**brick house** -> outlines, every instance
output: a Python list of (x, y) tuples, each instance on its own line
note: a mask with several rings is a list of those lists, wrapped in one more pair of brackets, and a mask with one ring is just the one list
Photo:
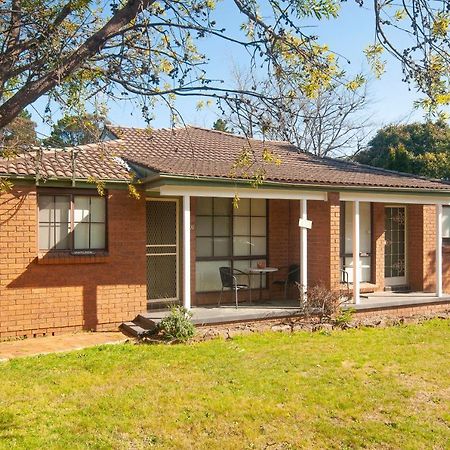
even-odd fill
[[(104, 330), (113, 329), (136, 314), (172, 301), (182, 302), (188, 308), (217, 303), (221, 286), (218, 268), (224, 266), (247, 271), (261, 264), (279, 269), (275, 274), (249, 277), (256, 301), (284, 302), (283, 286), (272, 282), (285, 279), (289, 267), (297, 266), (301, 282), (306, 288), (320, 283), (330, 289), (341, 289), (343, 281), (349, 283), (355, 304), (359, 304), (363, 293), (405, 289), (432, 294), (437, 302), (448, 303), (442, 292), (450, 290), (450, 250), (444, 244), (450, 237), (450, 185), (446, 183), (297, 152), (293, 146), (283, 142), (250, 140), (230, 134), (193, 127), (173, 130), (165, 129), (152, 131), (110, 127), (102, 143), (22, 155), (10, 160), (0, 160), (0, 175), (13, 181), (13, 190), (0, 194), (0, 338), (40, 335), (81, 329)], [(242, 168), (231, 168), (243, 150), (253, 152), (258, 162), (263, 152), (271, 151), (280, 156), (282, 164), (259, 162), (250, 170), (265, 170), (266, 181), (258, 188), (250, 187)], [(139, 200), (129, 196), (130, 171), (140, 194)], [(101, 180), (105, 195), (99, 195), (94, 182)], [(227, 291), (223, 302), (233, 302), (232, 292)], [(239, 300), (246, 300), (250, 291), (242, 291)], [(297, 295), (295, 288), (286, 293), (290, 298)], [(232, 203), (239, 196), (237, 209)]]

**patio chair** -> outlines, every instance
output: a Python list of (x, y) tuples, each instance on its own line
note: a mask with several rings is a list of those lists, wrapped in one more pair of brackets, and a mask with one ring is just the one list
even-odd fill
[(345, 284), (347, 289), (347, 295), (350, 291), (350, 287), (349, 276), (348, 272), (344, 269), (340, 269), (341, 275), (341, 284)]
[[(249, 289), (250, 293), (250, 304), (251, 302), (251, 296), (250, 281), (249, 274), (237, 269), (233, 269), (233, 270), (229, 267), (220, 267), (219, 269), (222, 286), (222, 288), (218, 303), (218, 306), (220, 306), (223, 294), (224, 288), (229, 288), (235, 291), (235, 298), (236, 308), (238, 308), (238, 290)], [(236, 275), (245, 275), (248, 279), (248, 284), (242, 284), (238, 282)]]
[(292, 264), (287, 268), (288, 270), (287, 275), (285, 279), (275, 280), (273, 282), (274, 285), (282, 285), (284, 288), (284, 300), (288, 299), (287, 298), (287, 290), (289, 286), (293, 286), (300, 281), (300, 268), (298, 264)]

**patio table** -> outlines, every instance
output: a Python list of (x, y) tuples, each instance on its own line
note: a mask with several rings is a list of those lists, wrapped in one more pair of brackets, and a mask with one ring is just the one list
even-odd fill
[(278, 268), (272, 267), (265, 267), (263, 268), (250, 268), (249, 267), (248, 272), (250, 275), (255, 274), (259, 274), (260, 276), (259, 300), (260, 302), (262, 299), (262, 282), (263, 274), (267, 274), (275, 272), (279, 270)]

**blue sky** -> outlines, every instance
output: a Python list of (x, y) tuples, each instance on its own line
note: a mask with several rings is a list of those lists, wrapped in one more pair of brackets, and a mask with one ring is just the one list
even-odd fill
[[(319, 22), (313, 19), (303, 20), (307, 31), (318, 36), (321, 43), (327, 43), (330, 48), (351, 61), (350, 65), (342, 60), (342, 64), (351, 75), (359, 72), (370, 73), (362, 51), (368, 44), (373, 43), (374, 33), (374, 24), (373, 13), (369, 7), (361, 8), (355, 4), (353, 0), (343, 3), (339, 18)], [(368, 113), (371, 117), (371, 126), (376, 129), (390, 122), (420, 120), (422, 116), (421, 112), (413, 109), (413, 102), (419, 96), (408, 89), (408, 85), (401, 81), (402, 77), (400, 63), (392, 58), (387, 57), (387, 72), (380, 80), (372, 79), (369, 85), (369, 95), (370, 101)], [(248, 62), (248, 57), (244, 50), (233, 45), (222, 41), (204, 39), (198, 45), (210, 58), (207, 68), (209, 78), (224, 80), (224, 86), (232, 86), (232, 72), (234, 65), (246, 69)], [(213, 123), (219, 116), (215, 106), (198, 111), (196, 107), (198, 99), (192, 98), (178, 100), (177, 105), (186, 123), (207, 127), (211, 127)], [(130, 102), (122, 102), (110, 105), (109, 119), (116, 125), (141, 127), (145, 125), (138, 106)], [(234, 34), (239, 34), (239, 26), (243, 20), (237, 13), (236, 8), (231, 0), (225, 0), (219, 3), (216, 13), (218, 23)], [(160, 106), (154, 111), (155, 119), (152, 124), (153, 127), (167, 127), (171, 125), (166, 107)], [(48, 126), (44, 125), (38, 115), (30, 109), (38, 126), (38, 131), (43, 134), (48, 134)], [(37, 109), (43, 110), (45, 102), (41, 101), (36, 104)]]

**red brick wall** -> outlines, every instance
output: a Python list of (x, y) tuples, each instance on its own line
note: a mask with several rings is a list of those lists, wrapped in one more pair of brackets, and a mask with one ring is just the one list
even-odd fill
[(378, 291), (383, 291), (385, 286), (384, 280), (385, 254), (385, 206), (381, 203), (372, 203), (372, 247), (371, 270), (371, 281), (375, 284)]
[(145, 199), (137, 201), (129, 198), (126, 191), (112, 190), (108, 193), (109, 254), (103, 256), (38, 259), (37, 250), (37, 209), (35, 188), (16, 188), (10, 193), (0, 195), (0, 337), (41, 335), (63, 331), (87, 329), (98, 330), (115, 329), (120, 322), (132, 319), (135, 314), (146, 310), (145, 209)]
[(308, 217), (312, 222), (312, 228), (308, 232), (308, 285), (313, 286), (318, 284), (322, 284), (329, 289), (339, 289), (340, 285), (340, 212), (339, 194), (335, 193), (328, 193), (328, 202), (318, 201), (308, 201)]
[[(408, 276), (410, 288), (418, 291), (435, 292), (435, 251), (436, 247), (435, 238), (435, 207), (431, 205), (408, 205), (407, 210), (407, 246), (408, 252), (407, 256), (408, 262)], [(444, 276), (444, 281), (448, 280), (448, 276)]]

